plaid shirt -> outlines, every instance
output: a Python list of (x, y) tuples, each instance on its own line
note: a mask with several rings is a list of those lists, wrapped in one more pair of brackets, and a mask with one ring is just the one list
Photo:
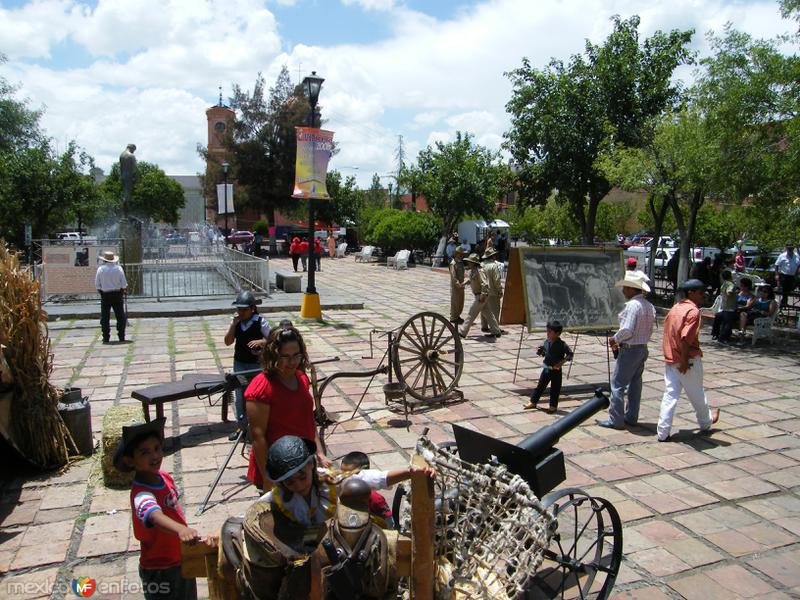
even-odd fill
[(619, 343), (627, 343), (632, 345), (647, 344), (652, 334), (655, 321), (655, 309), (651, 303), (645, 299), (643, 295), (639, 294), (630, 299), (619, 314), (620, 328), (613, 338)]

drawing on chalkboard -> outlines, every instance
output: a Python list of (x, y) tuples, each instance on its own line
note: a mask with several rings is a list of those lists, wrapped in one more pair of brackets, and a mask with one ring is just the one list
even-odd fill
[(617, 316), (626, 301), (620, 290), (613, 284), (624, 276), (622, 249), (566, 248), (520, 248), (521, 267), (524, 283), (526, 316), (529, 331), (544, 329), (548, 321), (559, 320), (565, 329), (573, 331), (610, 329), (617, 326)]

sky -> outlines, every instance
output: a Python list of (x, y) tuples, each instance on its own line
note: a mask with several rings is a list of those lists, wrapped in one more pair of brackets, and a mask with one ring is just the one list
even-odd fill
[[(325, 78), (319, 102), (326, 129), (334, 130), (339, 152), (329, 164), (367, 188), (375, 172), (386, 186), (392, 180), (400, 136), (407, 163), (429, 144), (453, 139), (458, 130), (472, 133), (479, 144), (499, 150), (510, 121), (505, 110), (512, 88), (504, 73), (520, 66), (524, 56), (537, 68), (582, 51), (586, 40), (601, 44), (611, 30), (611, 16), (641, 16), (641, 38), (660, 30), (694, 28), (693, 48), (701, 56), (708, 53), (707, 31), (721, 32), (727, 22), (759, 39), (793, 31), (793, 24), (780, 18), (777, 1), (673, 0), (669, 2), (634, 0), (227, 0), (36, 0), (30, 1), (0, 0), (0, 52), (6, 56), (0, 75), (19, 86), (18, 97), (43, 110), (42, 125), (61, 150), (73, 139), (94, 157), (97, 166), (108, 172), (128, 143), (136, 143), (138, 159), (157, 164), (170, 175), (193, 175), (205, 170), (195, 148), (207, 142), (205, 110), (218, 102), (220, 85), (226, 102), (234, 84), (250, 90), (260, 71), (270, 87), (284, 64), (296, 82), (313, 70)], [(685, 68), (678, 76), (691, 79), (691, 69)]]

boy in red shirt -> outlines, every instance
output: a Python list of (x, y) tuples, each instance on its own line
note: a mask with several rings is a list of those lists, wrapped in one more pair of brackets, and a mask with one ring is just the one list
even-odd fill
[[(166, 419), (162, 417), (150, 422), (123, 428), (122, 437), (114, 456), (114, 466), (121, 471), (136, 471), (130, 494), (134, 536), (140, 541), (141, 551), (139, 571), (143, 586), (144, 597), (148, 600), (184, 599), (197, 600), (196, 579), (184, 579), (181, 575), (181, 542), (194, 543), (200, 540), (198, 532), (187, 525), (178, 501), (180, 495), (171, 476), (160, 469), (163, 458), (163, 427)], [(213, 545), (214, 541), (206, 540)]]

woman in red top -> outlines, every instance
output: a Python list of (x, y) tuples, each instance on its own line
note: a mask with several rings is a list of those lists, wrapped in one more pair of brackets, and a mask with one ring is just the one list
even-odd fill
[(282, 436), (293, 435), (316, 441), (318, 451), (317, 461), (326, 467), (332, 463), (324, 456), (315, 426), (313, 398), (309, 390), (309, 380), (305, 372), (309, 365), (306, 349), (301, 334), (293, 327), (272, 330), (264, 349), (264, 371), (255, 377), (245, 392), (246, 406), (252, 447), (247, 478), (260, 488), (264, 488), (264, 476), (269, 446)]
[(298, 268), (298, 261), (301, 255), (300, 246), (300, 240), (298, 237), (294, 237), (289, 247), (289, 253), (291, 257), (293, 265), (294, 271), (297, 272)]
[(303, 271), (307, 271), (307, 260), (309, 248), (309, 245), (306, 239), (304, 238), (299, 245), (300, 256), (302, 264)]

